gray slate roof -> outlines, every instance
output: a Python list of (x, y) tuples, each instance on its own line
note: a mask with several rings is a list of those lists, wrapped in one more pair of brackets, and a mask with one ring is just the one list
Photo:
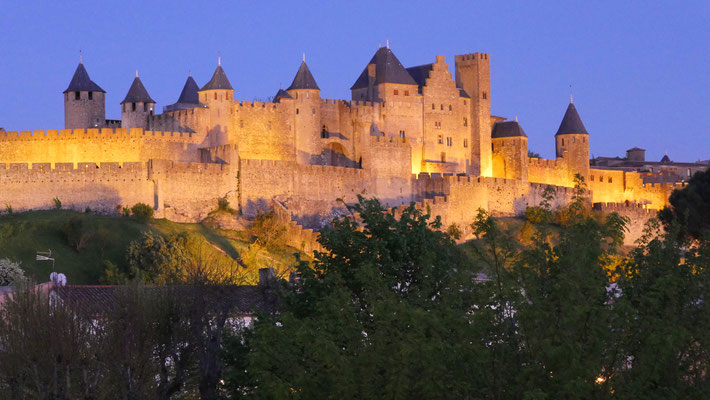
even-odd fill
[(556, 135), (575, 134), (588, 134), (581, 120), (574, 104), (570, 102)]
[(199, 96), (198, 91), (201, 90), (191, 75), (187, 79), (177, 102), (168, 106), (164, 107), (164, 112), (169, 112), (181, 110), (185, 110), (200, 107), (204, 107), (204, 105), (199, 102)]
[(224, 71), (220, 65), (218, 65), (210, 81), (206, 85), (202, 87), (201, 91), (210, 90), (215, 90), (222, 89), (233, 90), (233, 89)]
[(291, 85), (287, 90), (302, 89), (309, 89), (320, 90), (316, 82), (305, 61), (303, 61), (300, 66), (295, 76)]
[(406, 70), (409, 74), (419, 86), (420, 92), (422, 87), (426, 85), (426, 80), (428, 77), (429, 73), (433, 68), (433, 64), (428, 64), (412, 67), (407, 68)]
[[(375, 64), (375, 84), (390, 83), (417, 85), (417, 83), (407, 71), (391, 50), (385, 47), (381, 47), (372, 58), (368, 64)], [(369, 87), (369, 79), (367, 65), (354, 84), (351, 89), (357, 89)]]
[(150, 103), (156, 103), (150, 96), (138, 76), (136, 76), (133, 81), (126, 96), (120, 104), (129, 103), (139, 102)]
[(660, 161), (662, 163), (670, 163), (672, 162), (667, 154), (665, 155), (664, 155)]
[(494, 138), (521, 137), (527, 137), (527, 136), (518, 122), (519, 121), (505, 121), (501, 122), (496, 122), (493, 127), (491, 137)]
[(292, 98), (292, 96), (282, 89), (279, 89), (279, 90), (275, 96), (274, 97), (273, 101), (276, 102), (280, 102), (280, 99), (285, 98)]
[(85, 68), (81, 62), (80, 62), (77, 67), (70, 83), (67, 89), (62, 93), (66, 93), (72, 91), (84, 91), (101, 92), (105, 93), (105, 91), (94, 82), (90, 78)]

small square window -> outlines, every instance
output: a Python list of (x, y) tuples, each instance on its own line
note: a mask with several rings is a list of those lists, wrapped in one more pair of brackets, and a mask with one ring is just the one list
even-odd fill
[(443, 144), (443, 135), (438, 135), (438, 144)]
[(396, 89), (394, 89), (394, 95), (398, 95), (398, 90)]
[(409, 91), (407, 90), (404, 91), (404, 96), (409, 96)]

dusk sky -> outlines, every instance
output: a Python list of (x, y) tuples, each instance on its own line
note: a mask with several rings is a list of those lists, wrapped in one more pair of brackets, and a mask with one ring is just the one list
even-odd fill
[(221, 53), (222, 64), (235, 90), (236, 100), (264, 100), (290, 84), (304, 53), (324, 98), (350, 99), (350, 87), (379, 46), (389, 40), (390, 47), (406, 67), (433, 62), (437, 54), (444, 55), (453, 73), (453, 55), (483, 51), (491, 55), (492, 114), (519, 120), (529, 138), (529, 148), (547, 158), (555, 157), (553, 136), (568, 105), (571, 84), (574, 102), (590, 135), (591, 155), (623, 156), (626, 149), (636, 146), (647, 149), (647, 159), (659, 160), (666, 151), (673, 160), (693, 161), (710, 158), (710, 1), (653, 2), (585, 1), (548, 2), (456, 1), (378, 1), (191, 1), (187, 2), (109, 1), (5, 1), (0, 10), (2, 37), (0, 44), (0, 126), (10, 130), (60, 129), (64, 127), (63, 94), (77, 65), (80, 48), (91, 79), (107, 91), (107, 118), (120, 119), (120, 106), (137, 69), (158, 110), (176, 101), (189, 72), (201, 86), (209, 80)]

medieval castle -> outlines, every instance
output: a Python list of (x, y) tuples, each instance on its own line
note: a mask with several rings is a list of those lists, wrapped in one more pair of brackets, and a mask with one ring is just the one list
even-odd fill
[[(633, 203), (631, 212), (643, 214), (666, 205), (670, 192), (682, 185), (683, 178), (708, 166), (703, 163), (645, 162), (643, 149), (630, 149), (625, 159), (602, 158), (589, 161), (589, 134), (571, 101), (554, 136), (557, 159), (549, 160), (529, 157), (526, 134), (518, 122), (491, 115), (490, 62), (488, 53), (456, 55), (453, 77), (443, 56), (436, 56), (433, 63), (405, 68), (387, 46), (378, 49), (351, 87), (352, 100), (325, 100), (304, 59), (288, 89), (278, 91), (271, 102), (236, 101), (233, 87), (219, 62), (211, 79), (202, 88), (189, 76), (177, 101), (157, 114), (156, 105), (137, 74), (121, 105), (121, 120), (105, 119), (105, 91), (92, 80), (81, 61), (64, 93), (65, 129), (41, 131), (0, 131), (0, 205), (19, 210), (51, 208), (54, 197), (75, 208), (109, 212), (141, 202), (154, 206), (157, 215), (178, 221), (199, 221), (216, 208), (218, 199), (225, 198), (246, 216), (273, 207), (306, 227), (314, 228), (338, 206), (337, 199), (352, 203), (358, 194), (376, 197), (391, 207), (415, 201), (429, 204), (433, 213), (442, 217), (444, 224), (468, 225), (480, 207), (501, 215), (521, 214), (527, 206), (540, 203), (542, 190), (551, 185), (557, 193), (556, 202), (562, 205), (570, 199), (575, 173), (585, 177), (594, 203)], [(618, 210), (625, 206), (607, 205)]]

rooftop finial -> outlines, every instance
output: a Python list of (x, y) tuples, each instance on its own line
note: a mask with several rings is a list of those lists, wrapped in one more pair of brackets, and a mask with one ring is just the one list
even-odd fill
[(221, 53), (222, 52), (218, 51), (218, 66), (221, 66)]
[(306, 56), (304, 51), (302, 54), (302, 61), (305, 62), (306, 60)]
[(388, 50), (389, 48), (389, 39), (386, 40), (386, 46)]
[(135, 75), (137, 79), (139, 76), (137, 68), (136, 70), (136, 74)]
[(81, 65), (83, 61), (82, 60), (82, 51), (80, 48), (79, 53), (79, 62)]
[(518, 116), (516, 114), (515, 118), (515, 121), (518, 122)]
[(572, 86), (571, 84), (569, 85), (570, 89), (570, 104), (573, 104), (573, 97)]

